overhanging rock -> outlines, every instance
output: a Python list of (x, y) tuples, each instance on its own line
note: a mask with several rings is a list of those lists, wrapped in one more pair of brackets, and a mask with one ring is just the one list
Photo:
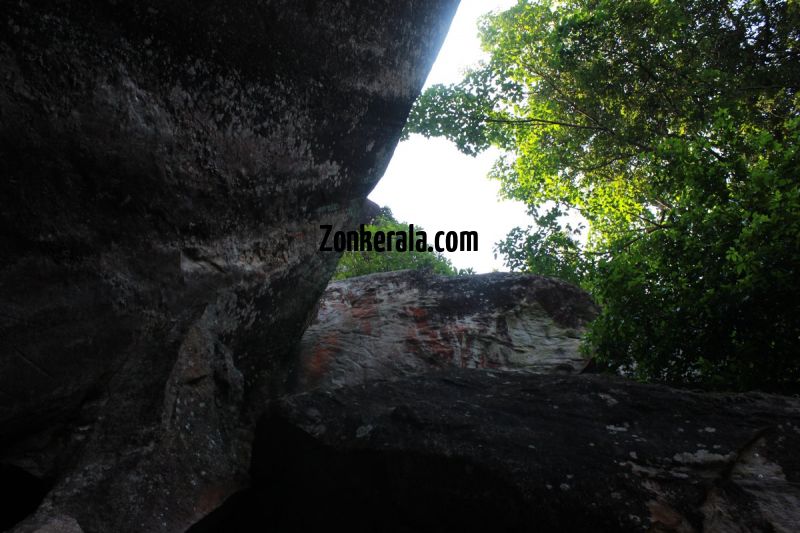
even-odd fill
[[(266, 398), (280, 392), (286, 363), (335, 264), (337, 255), (317, 253), (322, 222), (342, 229), (358, 221), (363, 200), (386, 168), (411, 105), (422, 85), (456, 7), (456, 0), (332, 2), (290, 0), (172, 1), (4, 1), (0, 7), (0, 374), (0, 462), (21, 476), (30, 475), (51, 488), (38, 513), (17, 529), (24, 532), (46, 527), (91, 531), (182, 531), (247, 482), (253, 421)], [(3, 528), (18, 519), (16, 508), (3, 510)]]

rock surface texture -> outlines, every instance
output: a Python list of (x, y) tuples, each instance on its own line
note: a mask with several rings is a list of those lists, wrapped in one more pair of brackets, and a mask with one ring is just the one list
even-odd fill
[(421, 87), (458, 3), (454, 0), (326, 2), (311, 0), (246, 0), (238, 2), (75, 1), (3, 2), (0, 8), (0, 386), (0, 470), (18, 482), (21, 504), (2, 510), (0, 529), (12, 526), (47, 493), (37, 512), (16, 527), (16, 531), (183, 531), (247, 482), (254, 421), (266, 398), (281, 392), (287, 358), (299, 339), (336, 263), (337, 256), (318, 252), (321, 222), (341, 229), (357, 223), (364, 199), (386, 167), (411, 105)]
[(521, 274), (497, 273), (474, 276), (450, 277), (409, 270), (364, 276), (331, 283), (321, 298), (316, 317), (302, 338), (295, 381), (296, 390), (349, 385), (422, 373), (445, 367), (516, 369), (542, 373), (578, 373), (587, 363), (577, 349), (585, 326), (596, 315), (597, 309), (587, 294), (575, 286), (553, 279)]
[(702, 394), (593, 375), (561, 376), (478, 370), (451, 369), (440, 372), (393, 381), (299, 394), (276, 401), (260, 423), (254, 454), (255, 488), (233, 500), (211, 518), (225, 521), (225, 529), (214, 529), (212, 519), (200, 531), (248, 531), (236, 522), (267, 521), (285, 532), (331, 530), (405, 532), (474, 531), (513, 532), (625, 532), (795, 532), (800, 519), (800, 399), (757, 394), (729, 395)]

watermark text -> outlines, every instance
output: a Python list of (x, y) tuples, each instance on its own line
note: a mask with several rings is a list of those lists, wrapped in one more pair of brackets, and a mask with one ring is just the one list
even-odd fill
[(366, 229), (365, 225), (361, 224), (358, 231), (333, 231), (333, 225), (324, 224), (319, 226), (324, 233), (319, 250), (325, 252), (364, 251), (387, 252), (433, 252), (478, 251), (478, 231), (437, 231), (429, 245), (427, 232), (423, 230), (415, 230), (414, 225), (409, 223), (407, 231), (371, 231)]

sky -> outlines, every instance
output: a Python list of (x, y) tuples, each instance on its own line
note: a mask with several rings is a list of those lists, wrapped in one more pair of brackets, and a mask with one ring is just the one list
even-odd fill
[[(457, 268), (472, 267), (478, 274), (495, 270), (506, 271), (501, 258), (493, 259), (494, 244), (505, 237), (512, 228), (532, 224), (523, 203), (498, 200), (499, 183), (486, 177), (493, 163), (499, 155), (499, 151), (488, 151), (474, 157), (461, 154), (450, 141), (439, 138), (426, 139), (418, 135), (414, 135), (399, 144), (384, 176), (369, 196), (371, 200), (382, 206), (390, 207), (396, 219), (424, 227), (430, 236), (437, 231), (477, 231), (479, 236), (479, 248), (477, 252), (462, 252), (444, 253)], [(481, 50), (477, 30), (477, 19), (486, 12), (504, 10), (515, 4), (516, 0), (462, 0), (442, 48), (426, 82), (426, 87), (436, 83), (453, 83), (459, 81), (464, 69), (478, 62), (486, 54)]]

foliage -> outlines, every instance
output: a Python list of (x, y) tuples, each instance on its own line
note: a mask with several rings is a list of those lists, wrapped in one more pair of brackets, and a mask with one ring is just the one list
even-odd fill
[[(797, 282), (800, 263), (800, 111), (800, 4), (776, 0), (567, 0), (526, 2), (482, 22), (482, 38), (490, 59), (467, 74), (460, 84), (432, 87), (420, 98), (411, 115), (408, 131), (450, 138), (463, 152), (473, 154), (493, 144), (509, 152), (492, 170), (506, 196), (526, 202), (537, 219), (537, 228), (515, 229), (497, 248), (512, 269), (539, 272), (578, 282), (591, 291), (604, 310), (590, 332), (589, 343), (596, 356), (611, 367), (645, 379), (743, 388), (796, 386), (800, 381), (800, 289)], [(563, 223), (563, 212), (579, 212), (590, 226), (585, 243)]]
[(513, 271), (525, 271), (559, 278), (580, 285), (590, 272), (591, 264), (584, 258), (578, 238), (583, 227), (573, 228), (571, 224), (560, 222), (564, 214), (557, 206), (540, 215), (538, 208), (534, 207), (530, 210), (536, 224), (524, 229), (515, 227), (502, 242), (497, 243), (496, 252), (505, 256), (505, 264)]
[[(407, 269), (428, 270), (436, 274), (452, 276), (475, 274), (472, 269), (456, 269), (445, 256), (437, 252), (420, 252), (412, 249), (407, 251), (387, 251), (383, 252), (369, 251), (362, 251), (344, 252), (332, 279), (337, 280), (379, 272), (387, 272)], [(388, 208), (384, 208), (371, 225), (366, 225), (365, 229), (373, 233), (380, 231), (386, 233), (390, 231), (401, 232), (407, 232), (409, 224), (395, 220)], [(424, 231), (423, 227), (417, 227), (417, 231)]]

